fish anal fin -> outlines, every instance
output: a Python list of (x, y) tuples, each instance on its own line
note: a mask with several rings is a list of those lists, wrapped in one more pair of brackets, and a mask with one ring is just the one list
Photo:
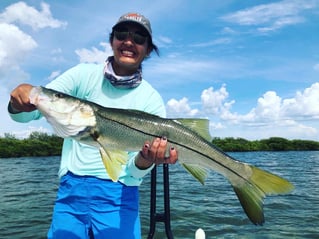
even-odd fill
[(127, 152), (118, 150), (108, 151), (106, 150), (102, 147), (99, 148), (102, 160), (103, 163), (109, 176), (113, 182), (117, 182), (122, 170), (122, 165), (126, 164), (128, 156)]
[(188, 118), (180, 118), (176, 119), (173, 119), (177, 122), (190, 129), (194, 131), (204, 138), (208, 141), (211, 141), (212, 139), (212, 138), (209, 132), (209, 121), (208, 119)]
[(205, 181), (205, 180), (207, 177), (207, 170), (203, 168), (196, 165), (188, 164), (182, 164), (183, 167), (194, 177), (202, 184), (204, 185)]

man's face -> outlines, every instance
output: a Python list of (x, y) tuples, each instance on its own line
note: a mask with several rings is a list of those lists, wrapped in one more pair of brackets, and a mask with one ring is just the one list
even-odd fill
[[(117, 75), (130, 75), (136, 72), (136, 71), (141, 64), (144, 59), (150, 52), (148, 44), (148, 36), (144, 29), (140, 26), (136, 24), (132, 23), (126, 23), (116, 28), (113, 40), (111, 44), (114, 55), (114, 62), (113, 69)], [(143, 37), (146, 40), (143, 43)]]

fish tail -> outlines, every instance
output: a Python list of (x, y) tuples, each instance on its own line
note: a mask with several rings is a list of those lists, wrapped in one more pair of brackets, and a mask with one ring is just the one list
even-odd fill
[(264, 223), (263, 204), (263, 199), (268, 195), (280, 194), (284, 194), (288, 193), (294, 189), (294, 186), (288, 181), (280, 177), (265, 171), (251, 165), (252, 175), (248, 180), (241, 178), (238, 183), (238, 178), (231, 183), (236, 194), (244, 210), (248, 217), (253, 223), (257, 225), (261, 225)]

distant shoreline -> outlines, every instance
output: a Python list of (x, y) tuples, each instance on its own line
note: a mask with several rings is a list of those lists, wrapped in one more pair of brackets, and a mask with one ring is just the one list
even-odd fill
[(212, 139), (212, 143), (224, 151), (233, 152), (261, 151), (319, 151), (319, 142), (317, 141), (296, 139), (290, 140), (284, 138), (278, 137), (271, 137), (267, 139), (255, 140), (250, 141), (242, 138), (232, 138), (234, 137), (220, 138), (216, 137)]
[[(28, 138), (20, 139), (11, 134), (5, 134), (5, 136), (0, 138), (0, 158), (26, 157), (41, 156), (57, 156), (61, 155), (63, 139), (55, 135), (50, 135), (46, 133), (36, 132), (32, 132)], [(224, 138), (214, 137), (211, 142), (217, 147), (226, 152), (239, 152), (262, 151), (319, 151), (319, 142), (310, 140), (304, 140), (296, 139), (290, 140), (279, 137), (272, 137), (267, 139), (255, 140), (250, 141), (242, 138), (238, 138), (228, 137)]]

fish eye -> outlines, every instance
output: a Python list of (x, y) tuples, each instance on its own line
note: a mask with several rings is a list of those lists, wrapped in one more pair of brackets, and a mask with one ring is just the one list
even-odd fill
[(61, 93), (55, 93), (55, 97), (60, 98), (64, 98), (64, 95)]

